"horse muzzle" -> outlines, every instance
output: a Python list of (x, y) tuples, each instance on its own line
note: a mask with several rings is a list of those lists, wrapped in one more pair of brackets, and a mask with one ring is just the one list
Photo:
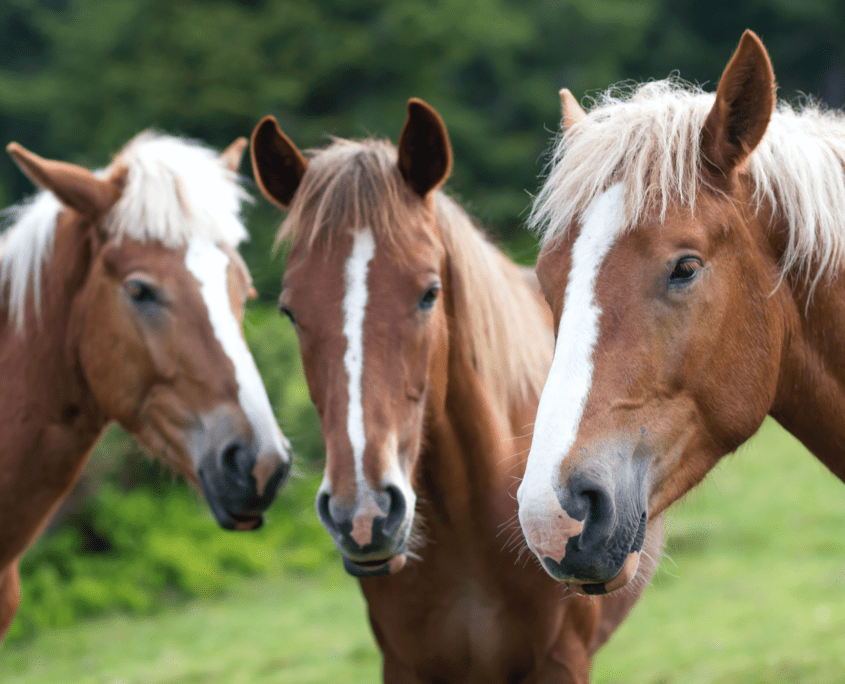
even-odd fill
[(218, 453), (208, 453), (202, 460), (198, 469), (199, 479), (211, 509), (219, 525), (224, 529), (241, 531), (258, 529), (263, 523), (263, 514), (273, 502), (277, 492), (287, 479), (290, 471), (290, 460), (277, 453), (263, 453), (256, 456), (248, 447), (233, 441)]
[(316, 504), (319, 519), (329, 533), (343, 557), (344, 568), (352, 575), (358, 577), (370, 577), (392, 574), (401, 570), (406, 562), (406, 548), (409, 529), (408, 504), (400, 488), (396, 486), (387, 486), (382, 492), (365, 491), (358, 501), (349, 504), (325, 491), (318, 493)]
[(605, 594), (625, 586), (636, 574), (647, 530), (648, 516), (643, 488), (634, 482), (632, 487), (624, 486), (614, 487), (613, 478), (590, 477), (576, 470), (547, 496), (520, 505), (520, 519), (526, 540), (548, 574), (557, 580), (566, 583), (579, 594)]

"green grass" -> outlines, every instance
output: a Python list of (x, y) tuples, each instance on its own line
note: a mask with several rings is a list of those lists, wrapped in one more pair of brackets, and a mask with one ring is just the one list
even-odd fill
[(137, 618), (109, 617), (47, 632), (24, 646), (12, 646), (0, 654), (0, 682), (20, 684), (261, 684), (375, 681), (381, 664), (368, 632), (363, 601), (355, 581), (344, 574), (338, 563), (318, 578), (311, 575), (245, 582), (222, 600), (201, 600), (155, 616)]
[[(744, 449), (721, 464), (710, 478), (673, 511), (668, 522), (667, 554), (651, 587), (638, 607), (596, 659), (593, 682), (638, 684), (747, 683), (832, 684), (845, 680), (845, 487), (771, 422)], [(379, 659), (371, 638), (357, 583), (343, 574), (336, 558), (320, 573), (241, 582), (222, 599), (201, 599), (143, 618), (110, 617), (45, 631), (29, 642), (7, 645), (0, 652), (1, 683), (228, 684), (378, 682)]]

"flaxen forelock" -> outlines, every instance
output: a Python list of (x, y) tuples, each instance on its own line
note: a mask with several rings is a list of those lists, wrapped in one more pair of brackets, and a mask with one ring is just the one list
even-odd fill
[[(622, 182), (625, 189), (625, 209), (620, 231), (630, 230), (648, 214), (663, 218), (669, 205), (676, 202), (694, 209), (696, 198), (705, 181), (700, 158), (701, 131), (716, 96), (674, 78), (632, 86), (615, 86), (596, 97), (588, 115), (555, 141), (546, 181), (534, 202), (528, 222), (546, 244), (560, 238), (573, 223), (580, 220), (594, 199), (612, 184)], [(797, 109), (781, 101), (762, 140), (746, 162), (756, 208), (768, 203), (788, 225), (788, 246), (781, 265), (784, 274), (792, 272), (803, 276), (812, 290), (824, 276), (839, 272), (845, 261), (845, 235), (838, 214), (845, 201), (845, 119), (840, 112), (827, 111), (811, 101)]]

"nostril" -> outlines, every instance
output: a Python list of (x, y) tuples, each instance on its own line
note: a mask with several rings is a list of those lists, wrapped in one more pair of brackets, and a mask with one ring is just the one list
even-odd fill
[(569, 489), (570, 496), (561, 502), (563, 508), (572, 518), (584, 522), (584, 527), (577, 541), (578, 547), (584, 550), (604, 544), (613, 531), (615, 522), (615, 504), (608, 490), (597, 482), (582, 475), (571, 477)]
[(407, 509), (406, 500), (400, 489), (394, 485), (388, 485), (385, 490), (389, 498), (389, 503), (388, 514), (384, 526), (384, 531), (385, 535), (390, 536), (394, 535), (400, 527), (406, 516)]
[(600, 515), (601, 503), (601, 496), (599, 492), (594, 490), (588, 490), (582, 493), (582, 496), (587, 499), (588, 505), (588, 517), (595, 520)]
[(232, 442), (224, 448), (221, 454), (221, 465), (223, 469), (234, 475), (239, 475), (238, 460), (238, 454), (240, 450), (240, 445), (236, 442)]
[(226, 447), (220, 457), (220, 461), (223, 465), (223, 467), (231, 473), (237, 474), (238, 470), (238, 444), (234, 442)]

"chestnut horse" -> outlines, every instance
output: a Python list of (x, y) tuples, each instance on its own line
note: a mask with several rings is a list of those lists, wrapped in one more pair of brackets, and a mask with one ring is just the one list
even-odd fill
[(630, 610), (637, 592), (597, 600), (570, 595), (533, 563), (526, 568), (506, 538), (515, 526), (514, 486), (523, 469), (538, 398), (552, 355), (551, 319), (532, 274), (511, 263), (477, 231), (468, 215), (439, 189), (451, 170), (451, 150), (443, 123), (436, 112), (420, 100), (411, 100), (397, 150), (385, 140), (336, 141), (307, 161), (269, 116), (253, 132), (251, 151), (256, 179), (267, 198), (289, 211), (278, 238), (292, 242), (280, 300), (281, 309), (296, 326), (310, 395), (318, 410), (327, 453), (325, 476), (317, 497), (317, 513), (341, 553), (346, 571), (360, 579), (375, 637), (383, 652), (384, 682), (587, 682), (592, 655)]
[(544, 238), (536, 270), (559, 329), (553, 363), (542, 395), (525, 476), (518, 493), (519, 517), (528, 543), (552, 576), (596, 593), (624, 585), (636, 571), (643, 526), (700, 481), (719, 459), (753, 436), (768, 413), (790, 431), (840, 479), (845, 479), (845, 250), (845, 118), (810, 105), (797, 110), (776, 102), (773, 70), (761, 41), (748, 30), (723, 74), (715, 95), (670, 80), (637, 86), (627, 96), (611, 89), (587, 115), (567, 91), (562, 91), (565, 130), (557, 144), (550, 172), (533, 208), (532, 221)]
[(7, 149), (19, 166), (43, 191), (10, 212), (13, 224), (0, 237), (0, 415), (0, 520), (0, 635), (5, 633), (19, 602), (18, 559), (78, 477), (89, 452), (108, 423), (114, 420), (195, 485), (201, 484), (219, 525), (228, 529), (255, 529), (290, 468), (289, 446), (278, 426), (239, 324), (252, 280), (235, 247), (248, 235), (238, 217), (244, 194), (235, 174), (247, 141), (238, 139), (220, 157), (198, 144), (145, 132), (130, 142), (105, 171), (95, 174), (77, 165), (44, 159), (12, 142)]

